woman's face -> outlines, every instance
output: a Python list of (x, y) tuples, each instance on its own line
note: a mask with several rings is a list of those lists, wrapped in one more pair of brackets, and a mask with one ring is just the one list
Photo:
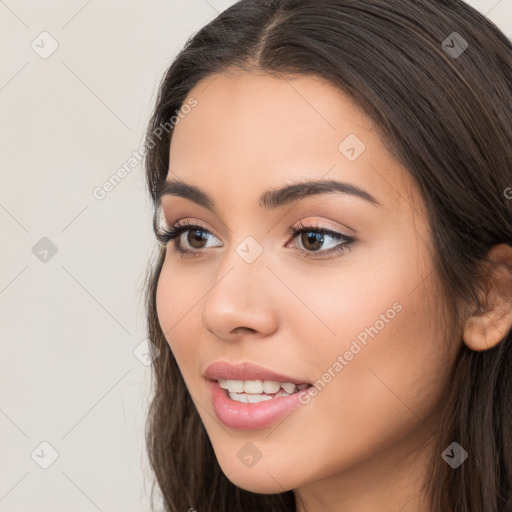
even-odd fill
[[(254, 492), (273, 493), (310, 487), (343, 476), (346, 493), (357, 492), (364, 473), (367, 482), (420, 478), (414, 469), (422, 444), (434, 433), (436, 417), (457, 345), (450, 346), (436, 325), (443, 308), (433, 293), (437, 285), (429, 250), (432, 246), (423, 200), (403, 167), (391, 157), (370, 121), (339, 90), (312, 76), (283, 79), (251, 73), (216, 75), (198, 84), (189, 95), (198, 102), (175, 128), (170, 148), (170, 166), (167, 179), (199, 188), (215, 204), (212, 209), (182, 195), (183, 188), (161, 196), (166, 225), (183, 224), (200, 225), (178, 236), (180, 247), (193, 252), (181, 254), (174, 242), (169, 242), (157, 289), (158, 319), (208, 434), (222, 470), (235, 485)], [(220, 361), (235, 364), (250, 363), (312, 387), (294, 398), (272, 398), (259, 403), (241, 403), (204, 376), (209, 364)], [(329, 180), (341, 182), (365, 191), (358, 195), (351, 189), (311, 194), (312, 188), (279, 196), (284, 200), (260, 204), (261, 195), (298, 183)], [(269, 412), (273, 399), (288, 403), (275, 418)], [(258, 372), (245, 374), (249, 380), (261, 380)], [(261, 394), (261, 389), (248, 384), (245, 390)], [(305, 229), (303, 234), (290, 235), (290, 228)], [(335, 233), (321, 235), (320, 228)], [(234, 390), (240, 383), (229, 383)]]

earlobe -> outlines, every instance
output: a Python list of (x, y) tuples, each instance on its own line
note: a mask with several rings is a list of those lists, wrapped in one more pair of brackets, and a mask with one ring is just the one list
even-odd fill
[(490, 268), (490, 279), (491, 287), (481, 303), (485, 304), (485, 311), (475, 311), (466, 321), (463, 334), (464, 343), (473, 351), (482, 351), (492, 348), (501, 342), (508, 334), (512, 328), (512, 247), (506, 244), (501, 244), (493, 247), (489, 253), (489, 258), (493, 264)]

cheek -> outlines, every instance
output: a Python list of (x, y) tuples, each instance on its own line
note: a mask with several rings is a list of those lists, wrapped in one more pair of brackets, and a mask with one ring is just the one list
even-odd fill
[[(316, 456), (312, 453), (310, 462), (324, 472), (337, 465), (371, 456), (386, 444), (394, 443), (416, 429), (422, 428), (422, 421), (433, 415), (448, 384), (449, 371), (458, 348), (455, 343), (450, 353), (446, 349), (448, 342), (436, 326), (441, 312), (432, 291), (437, 285), (430, 260), (418, 247), (409, 245), (415, 236), (404, 236), (404, 243), (391, 238), (378, 249), (359, 250), (357, 257), (340, 262), (339, 270), (315, 271), (315, 278), (294, 279), (291, 269), (282, 269), (283, 281), (296, 284), (293, 289), (303, 304), (294, 300), (279, 311), (285, 325), (294, 329), (290, 339), (295, 339), (303, 361), (309, 367), (318, 392), (304, 408), (303, 417), (315, 432), (322, 432), (322, 436), (316, 439)], [(287, 432), (288, 442), (305, 443), (301, 431)]]
[(328, 473), (370, 458), (384, 449), (409, 437), (416, 440), (409, 445), (411, 450), (421, 443), (421, 439), (435, 428), (435, 414), (449, 381), (449, 370), (455, 354), (445, 357), (445, 341), (435, 329), (429, 302), (424, 298), (427, 292), (425, 282), (411, 294), (409, 287), (396, 287), (380, 290), (381, 302), (371, 296), (365, 301), (363, 295), (352, 294), (351, 300), (339, 302), (338, 316), (330, 316), (331, 324), (337, 333), (336, 340), (325, 339), (317, 344), (310, 361), (318, 369), (316, 385), (318, 393), (305, 408), (305, 415), (312, 424), (312, 430), (323, 434), (317, 440), (316, 454), (311, 454), (313, 465), (318, 465), (318, 471)]
[(172, 278), (166, 261), (164, 261), (157, 284), (156, 295), (156, 308), (159, 322), (164, 334), (171, 330), (173, 325), (176, 321), (177, 306), (179, 308), (179, 303), (177, 299), (176, 288), (176, 284)]
[[(318, 294), (309, 297), (311, 303), (317, 302), (320, 306), (317, 311), (319, 315), (335, 334), (324, 336), (314, 353), (325, 369), (329, 369), (341, 354), (343, 360), (341, 372), (346, 385), (358, 387), (358, 398), (364, 391), (369, 400), (378, 395), (385, 401), (393, 396), (393, 389), (406, 398), (413, 400), (438, 388), (435, 382), (440, 367), (449, 367), (445, 358), (446, 343), (437, 323), (441, 310), (432, 292), (438, 287), (430, 258), (422, 245), (414, 246), (415, 234), (404, 229), (402, 238), (395, 236), (382, 239), (378, 247), (368, 247), (359, 251), (345, 271), (331, 275), (329, 282), (324, 283), (326, 292), (323, 298)], [(355, 398), (353, 393), (348, 400)]]
[(183, 324), (189, 322), (193, 315), (197, 313), (196, 307), (199, 307), (199, 303), (205, 294), (204, 285), (198, 272), (189, 268), (180, 268), (176, 261), (177, 256), (172, 254), (173, 248), (169, 246), (167, 250), (166, 258), (162, 267), (159, 278), (156, 293), (156, 307), (159, 321), (163, 331), (170, 334), (182, 329)]
[(190, 282), (190, 275), (185, 276), (183, 272), (176, 271), (168, 257), (162, 267), (156, 291), (156, 307), (159, 323), (180, 368), (192, 360), (192, 355), (200, 338), (198, 332), (193, 332), (197, 327), (197, 323), (193, 324), (191, 320), (195, 312), (194, 306), (200, 301), (201, 293), (201, 288), (199, 283)]

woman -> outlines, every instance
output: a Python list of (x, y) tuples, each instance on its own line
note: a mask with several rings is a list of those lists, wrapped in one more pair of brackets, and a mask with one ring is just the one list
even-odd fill
[(512, 90), (512, 44), (491, 22), (460, 0), (242, 0), (226, 10), (189, 40), (164, 76), (147, 133), (146, 178), (155, 209), (154, 230), (162, 245), (147, 277), (148, 331), (154, 346), (154, 393), (147, 424), (148, 453), (167, 511), (226, 512), (230, 511), (367, 512), (389, 511), (512, 512), (512, 299)]

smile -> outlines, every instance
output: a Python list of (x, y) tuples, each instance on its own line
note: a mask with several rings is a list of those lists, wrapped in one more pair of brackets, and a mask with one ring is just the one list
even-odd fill
[(242, 380), (220, 379), (218, 381), (221, 388), (226, 390), (228, 395), (232, 400), (244, 403), (257, 403), (283, 396), (289, 396), (310, 386), (309, 384), (298, 384), (274, 381), (270, 380)]

